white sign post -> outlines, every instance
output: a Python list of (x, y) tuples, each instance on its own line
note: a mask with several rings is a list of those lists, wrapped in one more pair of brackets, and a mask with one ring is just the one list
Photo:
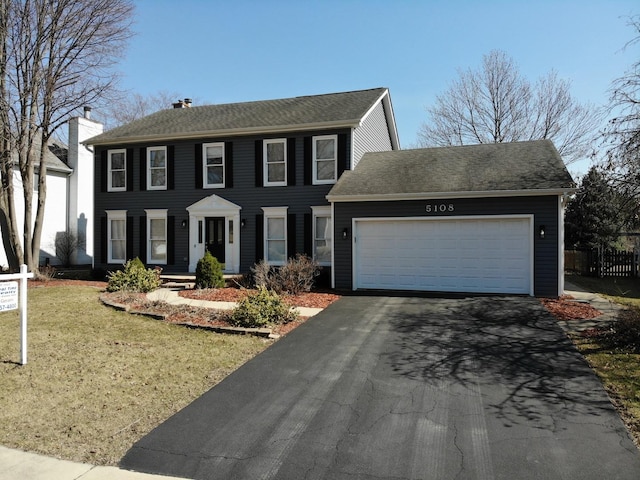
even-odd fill
[[(0, 312), (17, 309), (19, 306), (20, 312), (21, 336), (21, 365), (27, 364), (27, 278), (33, 278), (34, 273), (28, 273), (27, 265), (20, 265), (20, 273), (16, 274), (0, 275)], [(20, 280), (20, 285), (18, 289), (18, 283), (11, 280)], [(18, 291), (19, 289), (19, 302), (18, 299)]]

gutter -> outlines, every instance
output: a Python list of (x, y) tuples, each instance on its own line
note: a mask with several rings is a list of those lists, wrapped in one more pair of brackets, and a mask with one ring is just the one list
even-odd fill
[(396, 193), (386, 194), (378, 194), (334, 195), (330, 194), (326, 195), (326, 199), (331, 203), (338, 202), (363, 202), (386, 201), (420, 200), (433, 199), (468, 198), (522, 197), (529, 196), (563, 196), (570, 195), (576, 192), (577, 188), (560, 188), (547, 189), (523, 190), (502, 190), (480, 191), (440, 192)]

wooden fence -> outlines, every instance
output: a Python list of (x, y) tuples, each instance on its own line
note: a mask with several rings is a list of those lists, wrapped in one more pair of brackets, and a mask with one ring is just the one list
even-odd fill
[(583, 251), (565, 251), (565, 270), (585, 275), (599, 277), (611, 276), (622, 277), (639, 277), (639, 252), (635, 251), (601, 250)]

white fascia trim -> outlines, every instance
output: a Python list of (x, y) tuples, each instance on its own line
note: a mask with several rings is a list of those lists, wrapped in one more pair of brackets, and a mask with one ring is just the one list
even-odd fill
[(170, 142), (176, 140), (184, 140), (210, 138), (225, 136), (225, 137), (258, 134), (268, 134), (294, 132), (312, 131), (324, 129), (333, 129), (354, 128), (359, 126), (360, 118), (350, 120), (319, 122), (310, 124), (296, 125), (297, 124), (268, 127), (256, 127), (203, 131), (187, 133), (148, 135), (113, 139), (95, 142), (85, 141), (80, 143), (86, 145), (99, 146), (122, 145), (145, 142), (146, 143), (162, 141), (163, 142)]
[(362, 124), (373, 111), (377, 107), (378, 103), (382, 102), (385, 113), (386, 122), (389, 129), (390, 138), (393, 150), (400, 150), (400, 144), (393, 110), (388, 89), (385, 90), (368, 111), (363, 116), (359, 121), (358, 126), (361, 126)]
[(329, 202), (362, 202), (385, 201), (420, 200), (459, 198), (478, 198), (511, 197), (546, 196), (554, 195), (560, 196), (573, 193), (578, 189), (572, 188), (565, 189), (514, 190), (488, 191), (450, 192), (445, 192), (431, 193), (427, 192), (421, 193), (391, 194), (375, 195), (377, 194), (359, 195), (327, 195), (326, 197)]

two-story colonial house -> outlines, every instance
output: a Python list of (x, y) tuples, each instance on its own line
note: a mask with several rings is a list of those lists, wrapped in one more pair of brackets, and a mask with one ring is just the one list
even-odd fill
[(331, 267), (333, 256), (333, 227), (332, 210), (326, 196), (344, 171), (354, 169), (364, 152), (398, 150), (399, 143), (389, 91), (384, 88), (262, 101), (192, 107), (189, 100), (179, 102), (171, 109), (161, 111), (89, 139), (85, 143), (95, 148), (95, 268), (114, 269), (136, 256), (149, 266), (160, 266), (167, 272), (194, 272), (198, 261), (208, 249), (225, 266), (225, 273), (248, 272), (251, 266), (261, 259), (280, 266), (297, 253), (309, 254), (325, 267)]

